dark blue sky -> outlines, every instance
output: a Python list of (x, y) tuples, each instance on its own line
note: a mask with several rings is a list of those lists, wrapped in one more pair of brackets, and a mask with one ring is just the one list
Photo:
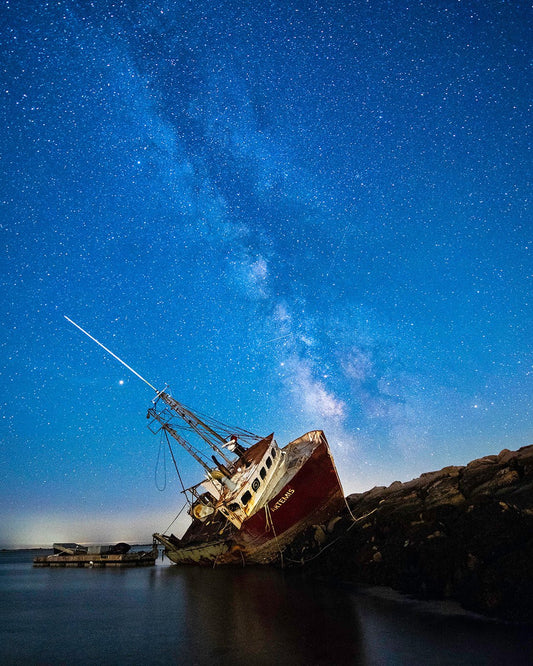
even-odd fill
[[(72, 540), (141, 540), (166, 527), (182, 504), (171, 470), (158, 455), (159, 439), (146, 429), (145, 412), (153, 395), (148, 388), (62, 318), (69, 315), (158, 387), (168, 383), (174, 395), (190, 406), (263, 435), (274, 431), (281, 446), (311, 428), (326, 430), (347, 493), (411, 478), (429, 470), (532, 443), (532, 330), (533, 226), (530, 207), (531, 15), (525, 4), (504, 2), (195, 2), (3, 2), (1, 9), (1, 155), (2, 315), (1, 545)], [(184, 480), (194, 483), (199, 470), (182, 458)]]

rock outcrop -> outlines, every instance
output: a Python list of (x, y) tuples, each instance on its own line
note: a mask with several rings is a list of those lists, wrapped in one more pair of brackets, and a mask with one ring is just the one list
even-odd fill
[[(396, 482), (388, 487), (377, 487), (365, 493), (351, 495), (346, 499), (352, 515), (345, 515), (307, 534), (307, 542), (296, 543), (287, 558), (308, 560), (307, 567), (312, 573), (354, 583), (389, 586), (403, 592), (428, 598), (445, 598), (457, 600), (466, 608), (489, 616), (518, 621), (533, 621), (533, 445), (514, 452), (508, 450), (474, 461), (463, 467), (447, 467), (439, 471), (427, 473), (407, 483)], [(322, 545), (320, 555), (312, 556), (311, 540)]]

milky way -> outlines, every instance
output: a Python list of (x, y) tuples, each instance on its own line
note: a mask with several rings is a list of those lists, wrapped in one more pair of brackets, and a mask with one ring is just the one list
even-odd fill
[[(114, 538), (142, 539), (166, 527), (181, 506), (180, 488), (143, 417), (153, 395), (145, 385), (63, 319), (70, 316), (159, 388), (168, 383), (174, 395), (188, 405), (263, 435), (274, 431), (281, 446), (310, 429), (323, 428), (328, 436), (347, 493), (531, 443), (533, 226), (530, 207), (530, 16), (524, 4), (500, 2), (195, 2), (4, 2), (1, 11), (3, 127), (0, 135), (3, 335), (1, 346), (1, 544)], [(198, 480), (194, 462), (179, 460), (185, 483)]]

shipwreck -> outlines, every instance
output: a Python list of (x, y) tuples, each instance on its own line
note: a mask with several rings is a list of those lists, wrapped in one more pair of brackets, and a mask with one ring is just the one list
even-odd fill
[(327, 523), (345, 507), (344, 494), (327, 439), (321, 430), (313, 430), (280, 448), (273, 435), (260, 436), (243, 429), (228, 426), (214, 419), (200, 415), (175, 399), (167, 388), (159, 390), (76, 323), (65, 318), (149, 386), (156, 394), (147, 415), (150, 431), (164, 435), (177, 470), (176, 458), (172, 447), (176, 443), (203, 468), (203, 474), (193, 486), (183, 489), (191, 522), (181, 539), (172, 534), (154, 533), (153, 538), (163, 545), (165, 554), (173, 563), (209, 565), (242, 563), (265, 564), (283, 560), (283, 552), (296, 538), (313, 525)]

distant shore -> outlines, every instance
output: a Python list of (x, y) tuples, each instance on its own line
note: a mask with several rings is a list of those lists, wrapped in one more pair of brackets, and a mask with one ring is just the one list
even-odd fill
[[(53, 550), (53, 545), (47, 545), (45, 546), (34, 546), (8, 547), (4, 547), (0, 548), (0, 553), (11, 552), (28, 552), (47, 550)], [(152, 548), (152, 542), (147, 543), (130, 544), (132, 548)], [(87, 545), (86, 543), (81, 545)]]
[(23, 551), (34, 550), (52, 550), (52, 546), (19, 546), (21, 547), (5, 548), (0, 548), (0, 553), (18, 553)]

